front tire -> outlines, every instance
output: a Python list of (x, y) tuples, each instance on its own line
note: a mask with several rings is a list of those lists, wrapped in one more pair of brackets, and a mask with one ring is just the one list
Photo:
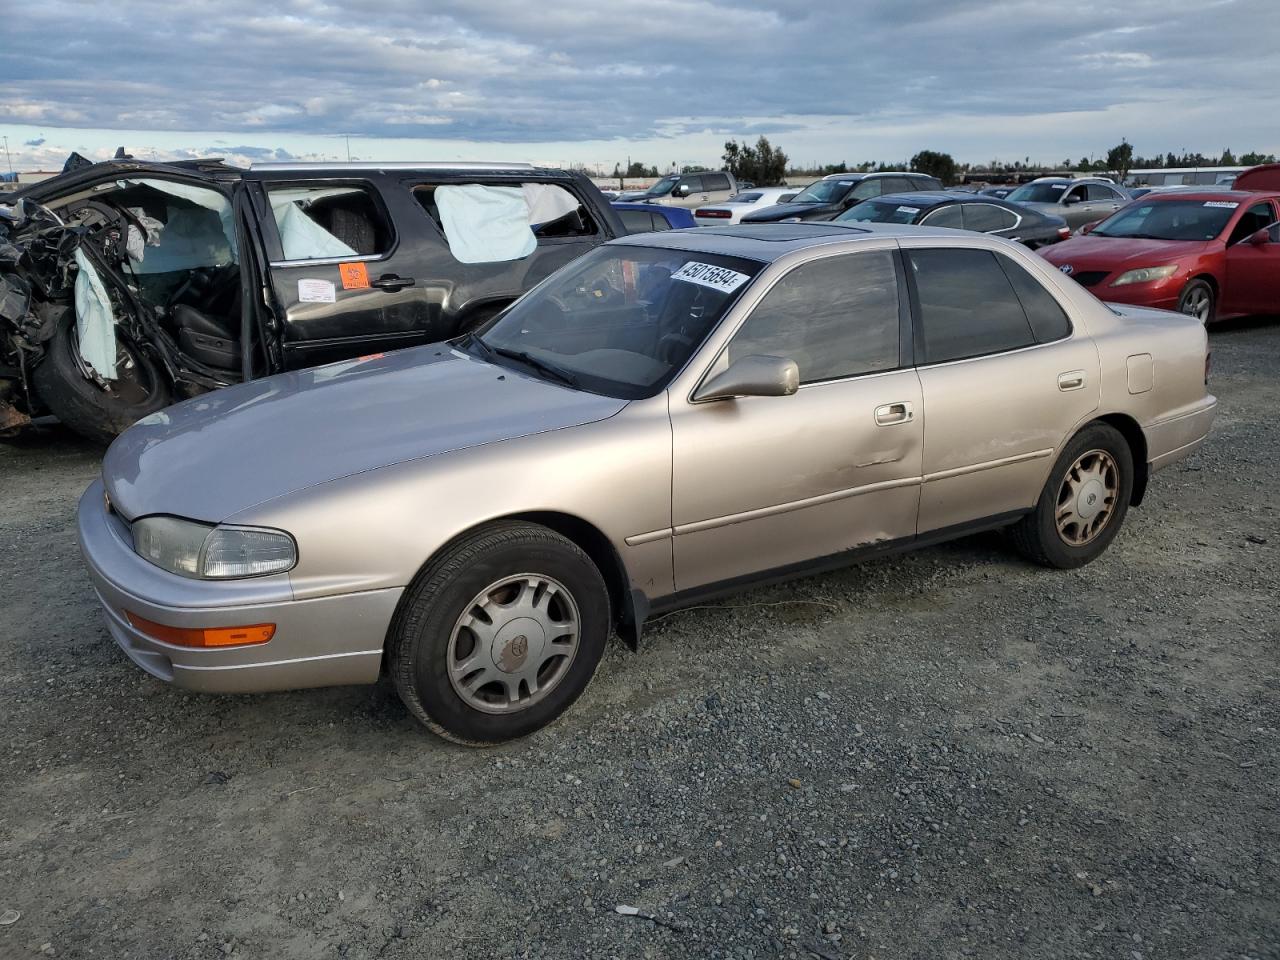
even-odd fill
[(1104, 551), (1119, 532), (1132, 495), (1134, 473), (1132, 455), (1127, 442), (1120, 432), (1107, 424), (1094, 423), (1081, 430), (1066, 446), (1056, 461), (1034, 510), (1011, 528), (1010, 537), (1016, 549), (1034, 562), (1060, 569), (1071, 569), (1089, 563)]
[(553, 721), (576, 701), (591, 680), (601, 658), (612, 623), (608, 590), (597, 567), (578, 546), (552, 530), (531, 523), (505, 522), (482, 528), (454, 543), (428, 564), (410, 587), (390, 627), (388, 661), (391, 677), (406, 707), (431, 730), (450, 741), (473, 746), (491, 745), (528, 735)]
[(1177, 308), (1179, 312), (1195, 317), (1205, 324), (1212, 323), (1216, 315), (1216, 297), (1213, 287), (1206, 281), (1202, 279), (1193, 279), (1186, 284), (1180, 295)]

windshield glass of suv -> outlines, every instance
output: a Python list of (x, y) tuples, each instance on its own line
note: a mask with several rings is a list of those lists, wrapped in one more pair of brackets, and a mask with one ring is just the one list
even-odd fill
[(1116, 213), (1093, 230), (1091, 235), (1098, 236), (1191, 241), (1205, 241), (1214, 239), (1221, 234), (1238, 206), (1236, 201), (1170, 200), (1134, 204)]
[(619, 398), (634, 399), (655, 394), (676, 374), (762, 267), (758, 262), (732, 257), (629, 245), (600, 246), (548, 278), (475, 336), (458, 339), (457, 345), (494, 363), (511, 366), (547, 380)]
[(918, 206), (904, 201), (897, 202), (890, 200), (865, 200), (839, 215), (835, 220), (906, 224), (914, 223), (930, 208)]
[(1059, 203), (1070, 183), (1056, 183), (1026, 184), (1012, 191), (1005, 199), (1016, 202), (1049, 203)]
[(668, 195), (679, 180), (679, 176), (668, 176), (660, 180), (651, 186), (643, 195), (655, 197)]
[(857, 181), (848, 178), (840, 180), (819, 180), (807, 187), (793, 198), (793, 202), (800, 203), (812, 202), (817, 203), (830, 203), (840, 199)]

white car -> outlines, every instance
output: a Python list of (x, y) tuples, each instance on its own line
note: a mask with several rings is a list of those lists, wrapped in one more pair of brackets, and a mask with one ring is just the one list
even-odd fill
[(754, 210), (789, 201), (800, 192), (801, 188), (784, 187), (773, 187), (754, 188), (740, 192), (720, 203), (697, 208), (694, 213), (699, 226), (707, 226), (733, 224), (739, 223), (743, 215)]

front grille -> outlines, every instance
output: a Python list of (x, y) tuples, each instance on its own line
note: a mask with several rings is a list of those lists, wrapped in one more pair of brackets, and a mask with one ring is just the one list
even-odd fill
[(1071, 274), (1072, 278), (1085, 287), (1090, 287), (1096, 285), (1109, 275), (1109, 271), (1083, 271)]

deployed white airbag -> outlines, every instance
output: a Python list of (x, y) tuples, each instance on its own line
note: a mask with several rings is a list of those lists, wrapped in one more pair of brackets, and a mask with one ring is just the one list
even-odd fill
[(106, 289), (96, 270), (80, 248), (75, 250), (75, 260), (79, 268), (74, 285), (74, 294), (80, 354), (86, 363), (105, 380), (117, 379), (116, 362), (115, 319)]
[(444, 232), (452, 254), (461, 263), (499, 262), (520, 259), (531, 254), (536, 249), (536, 239), (530, 227), (530, 208), (522, 188), (468, 184), (464, 185), (442, 185), (435, 188), (434, 197)]
[(272, 193), (271, 203), (280, 236), (284, 258), (291, 260), (345, 258), (358, 256), (357, 251), (330, 233), (310, 218), (294, 199), (281, 198)]
[(529, 212), (529, 222), (533, 225), (547, 224), (577, 210), (580, 205), (578, 200), (565, 189), (555, 184), (535, 183), (524, 183), (522, 187)]

